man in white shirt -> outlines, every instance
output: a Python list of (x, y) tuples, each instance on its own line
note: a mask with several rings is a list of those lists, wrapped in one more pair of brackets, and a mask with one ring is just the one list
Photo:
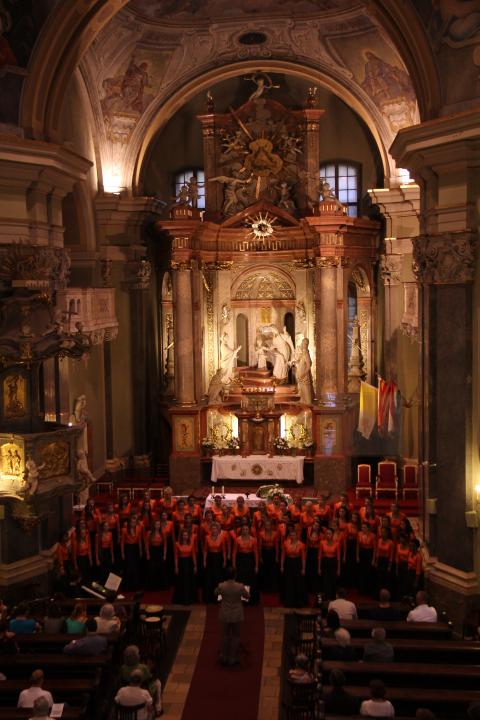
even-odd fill
[(411, 622), (437, 622), (437, 612), (435, 608), (427, 604), (428, 599), (426, 594), (423, 590), (416, 593), (416, 607), (409, 612), (406, 619)]
[(145, 704), (145, 707), (139, 710), (137, 716), (137, 720), (147, 720), (151, 717), (153, 706), (153, 702), (151, 694), (146, 690), (141, 687), (143, 677), (141, 670), (134, 670), (130, 676), (130, 683), (127, 687), (122, 687), (118, 692), (115, 698), (116, 703), (123, 706), (132, 706)]
[(337, 592), (337, 599), (329, 603), (328, 610), (335, 610), (341, 620), (354, 620), (358, 619), (357, 610), (354, 603), (346, 599), (347, 595), (345, 588), (339, 588)]
[(385, 718), (394, 717), (395, 713), (393, 705), (389, 701), (385, 699), (386, 692), (385, 687), (382, 681), (378, 679), (375, 679), (370, 682), (370, 689), (371, 699), (361, 702), (360, 714), (369, 717), (378, 717)]
[(50, 709), (48, 702), (45, 697), (40, 696), (34, 701), (33, 710), (33, 716), (28, 720), (52, 720), (52, 719), (49, 713)]
[(32, 708), (36, 699), (43, 696), (47, 701), (50, 708), (53, 704), (53, 699), (51, 693), (43, 689), (42, 686), (44, 678), (44, 674), (42, 670), (38, 669), (32, 673), (30, 681), (30, 687), (20, 692), (17, 707), (22, 708)]

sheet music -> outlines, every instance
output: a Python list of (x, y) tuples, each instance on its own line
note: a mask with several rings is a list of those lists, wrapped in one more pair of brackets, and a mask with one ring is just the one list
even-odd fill
[(63, 713), (64, 705), (64, 703), (54, 703), (50, 711), (50, 717), (53, 718), (61, 718)]
[(112, 591), (116, 593), (122, 581), (121, 577), (113, 573), (110, 573), (104, 585), (105, 589)]

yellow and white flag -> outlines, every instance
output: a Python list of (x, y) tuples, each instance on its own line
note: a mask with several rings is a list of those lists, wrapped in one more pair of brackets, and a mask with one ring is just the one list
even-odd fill
[(362, 381), (360, 389), (360, 402), (359, 421), (357, 429), (365, 439), (369, 439), (377, 422), (378, 402), (378, 389), (371, 385)]

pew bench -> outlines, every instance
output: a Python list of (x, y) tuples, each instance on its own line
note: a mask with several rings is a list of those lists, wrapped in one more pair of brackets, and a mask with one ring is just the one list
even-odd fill
[[(28, 720), (32, 715), (33, 711), (28, 709), (22, 709), (14, 707), (0, 707), (0, 720)], [(85, 715), (84, 709), (80, 707), (64, 707), (62, 715), (62, 720), (81, 720)]]
[[(53, 697), (55, 702), (67, 702), (70, 704), (83, 705), (87, 696), (90, 696), (98, 684), (93, 678), (50, 678), (46, 677), (43, 686), (44, 689), (50, 691)], [(4, 706), (11, 706), (16, 704), (20, 692), (28, 686), (28, 682), (24, 679), (15, 678), (8, 679), (0, 683), (0, 704)]]
[[(16, 677), (28, 677), (35, 668), (40, 668), (50, 677), (56, 676), (93, 677), (100, 671), (106, 668), (111, 660), (110, 655), (88, 656), (73, 656), (61, 654), (38, 653), (34, 654), (20, 654), (14, 655), (0, 655), (0, 667), (9, 678)], [(0, 694), (2, 686), (0, 683)]]
[[(387, 637), (387, 641), (393, 646), (396, 662), (418, 662), (461, 664), (480, 664), (480, 641), (452, 640), (439, 640), (407, 638), (391, 638)], [(324, 659), (331, 659), (331, 652), (333, 648), (339, 646), (334, 638), (322, 638), (322, 651)], [(358, 659), (362, 658), (365, 644), (370, 638), (352, 638), (351, 644)]]
[[(53, 648), (54, 652), (59, 652), (66, 645), (73, 640), (78, 639), (84, 636), (80, 634), (54, 633), (44, 633), (41, 632), (37, 633), (18, 635), (14, 636), (21, 653), (32, 651), (49, 652), (48, 648)], [(109, 634), (105, 636), (109, 644), (114, 645), (119, 639), (119, 634)]]
[(452, 634), (452, 629), (450, 625), (442, 622), (430, 623), (421, 623), (402, 621), (390, 621), (386, 622), (363, 619), (355, 620), (342, 621), (342, 626), (348, 630), (353, 637), (369, 637), (373, 628), (378, 627), (383, 627), (386, 631), (387, 637), (391, 638), (412, 637), (426, 639), (450, 639)]
[(322, 666), (325, 679), (327, 679), (330, 672), (335, 669), (341, 670), (346, 676), (347, 684), (368, 684), (373, 678), (379, 678), (383, 680), (388, 688), (398, 687), (421, 688), (425, 686), (456, 689), (477, 689), (480, 685), (480, 666), (476, 665), (470, 666), (446, 664), (414, 663), (378, 663), (351, 661), (325, 661)]

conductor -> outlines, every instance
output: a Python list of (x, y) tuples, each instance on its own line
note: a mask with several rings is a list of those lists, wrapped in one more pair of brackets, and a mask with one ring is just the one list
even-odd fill
[(229, 566), (226, 570), (226, 581), (219, 584), (215, 590), (215, 594), (221, 596), (221, 601), (219, 618), (221, 629), (220, 661), (223, 665), (232, 666), (239, 663), (240, 632), (241, 623), (244, 621), (244, 612), (242, 603), (242, 599), (249, 600), (249, 593), (247, 587), (235, 581), (235, 569)]

